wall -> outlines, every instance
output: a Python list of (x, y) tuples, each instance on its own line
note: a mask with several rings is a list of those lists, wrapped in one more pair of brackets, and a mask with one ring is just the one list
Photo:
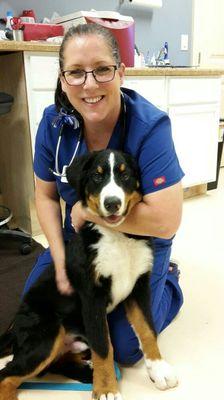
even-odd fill
[[(169, 44), (169, 57), (172, 63), (176, 65), (189, 65), (191, 58), (191, 48), (187, 51), (180, 51), (180, 37), (183, 33), (189, 35), (189, 43), (191, 43), (192, 17), (192, 0), (163, 0), (163, 7), (160, 9), (155, 9), (151, 11), (141, 12), (133, 11), (129, 13), (135, 20), (136, 26), (135, 33), (136, 43), (139, 49), (143, 51), (145, 55), (149, 52), (150, 57), (160, 49), (166, 40)], [(13, 10), (15, 16), (25, 9), (34, 9), (38, 21), (42, 20), (44, 16), (51, 17), (55, 10), (61, 15), (65, 15), (80, 10), (80, 2), (72, 0), (49, 0), (45, 1), (41, 0), (9, 0), (0, 2), (0, 16), (3, 17), (9, 9)], [(82, 10), (89, 10), (94, 7), (97, 10), (108, 10), (119, 11), (119, 0), (82, 0)], [(123, 11), (121, 13), (126, 14)]]

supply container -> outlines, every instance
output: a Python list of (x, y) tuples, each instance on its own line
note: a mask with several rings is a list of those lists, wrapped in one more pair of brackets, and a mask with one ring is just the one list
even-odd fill
[(13, 30), (13, 40), (18, 41), (23, 41), (24, 39), (23, 30), (21, 29), (17, 29), (19, 30)]
[(63, 36), (64, 34), (64, 30), (63, 26), (59, 25), (51, 24), (33, 23), (29, 23), (23, 22), (24, 30), (23, 32), (24, 36), (24, 41), (39, 40), (45, 40), (51, 37), (59, 36)]

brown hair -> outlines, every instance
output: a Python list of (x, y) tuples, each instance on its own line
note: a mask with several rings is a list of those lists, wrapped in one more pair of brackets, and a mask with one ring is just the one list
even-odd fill
[(118, 66), (121, 62), (120, 55), (118, 44), (115, 38), (112, 33), (107, 29), (98, 24), (91, 23), (87, 24), (80, 24), (76, 26), (71, 26), (64, 36), (60, 49), (59, 54), (59, 62), (60, 70), (63, 71), (64, 59), (64, 52), (66, 45), (69, 40), (78, 36), (93, 35), (97, 35), (102, 37), (110, 50), (111, 50), (111, 54), (115, 61)]

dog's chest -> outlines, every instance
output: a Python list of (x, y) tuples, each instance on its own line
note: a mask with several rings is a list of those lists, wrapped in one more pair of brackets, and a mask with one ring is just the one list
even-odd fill
[(136, 282), (140, 275), (151, 270), (153, 257), (151, 248), (147, 244), (146, 240), (136, 240), (128, 237), (119, 232), (115, 232), (109, 229), (97, 226), (95, 228), (100, 232), (102, 236), (97, 244), (93, 245), (93, 247), (97, 252), (94, 262), (96, 277), (102, 276), (106, 278), (110, 276), (112, 281), (111, 291), (112, 303), (109, 304), (107, 311), (110, 312), (122, 301), (130, 294)]

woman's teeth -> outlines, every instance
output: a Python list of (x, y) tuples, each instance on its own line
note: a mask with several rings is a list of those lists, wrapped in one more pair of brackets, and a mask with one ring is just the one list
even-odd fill
[(84, 98), (84, 101), (88, 103), (92, 103), (91, 104), (99, 102), (103, 97), (104, 96), (97, 96), (99, 97), (89, 98)]

